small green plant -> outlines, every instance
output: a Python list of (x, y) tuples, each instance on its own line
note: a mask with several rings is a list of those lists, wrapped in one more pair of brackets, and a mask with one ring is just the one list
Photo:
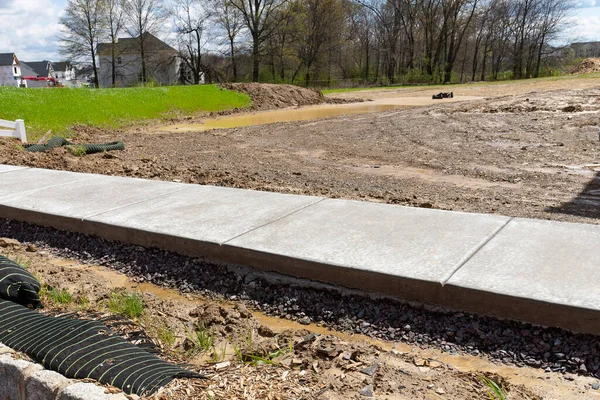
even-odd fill
[(218, 352), (216, 346), (214, 349), (212, 356), (212, 360), (217, 363), (225, 360), (226, 356), (227, 348), (227, 342), (223, 342), (218, 350)]
[(12, 260), (12, 261), (28, 270), (29, 270), (31, 262), (31, 260), (24, 258), (18, 255)]
[(197, 330), (193, 331), (188, 331), (188, 338), (190, 339), (191, 345), (188, 351), (189, 355), (194, 355), (202, 353), (207, 351), (214, 347), (214, 340), (215, 340), (213, 332), (209, 330), (203, 326), (199, 326)]
[(60, 304), (69, 304), (73, 302), (73, 296), (65, 289), (60, 289), (51, 288), (47, 293), (48, 297), (54, 302)]
[(67, 146), (68, 151), (73, 155), (79, 157), (85, 156), (87, 153), (85, 147), (81, 145), (73, 145), (71, 146)]
[(499, 384), (493, 380), (485, 376), (480, 376), (479, 379), (487, 388), (488, 395), (491, 400), (508, 400), (508, 395), (505, 389)]
[[(262, 365), (278, 365), (278, 363), (274, 360), (283, 355), (293, 352), (293, 340), (291, 339), (289, 343), (288, 347), (280, 348), (266, 355), (266, 356), (248, 353), (245, 352), (241, 349), (235, 346), (234, 347), (234, 351), (238, 359), (242, 362), (257, 366)], [(252, 344), (251, 337), (250, 335), (246, 340), (246, 344)]]
[(79, 309), (84, 311), (89, 309), (90, 300), (87, 296), (85, 289), (82, 284), (82, 286), (80, 292), (76, 295), (75, 302), (76, 304)]
[(109, 297), (108, 302), (108, 308), (111, 312), (125, 316), (132, 319), (139, 317), (143, 314), (144, 309), (144, 305), (142, 297), (136, 293), (116, 292), (112, 292)]
[(174, 330), (164, 322), (157, 327), (157, 334), (159, 341), (169, 347), (173, 347), (176, 341), (176, 336)]

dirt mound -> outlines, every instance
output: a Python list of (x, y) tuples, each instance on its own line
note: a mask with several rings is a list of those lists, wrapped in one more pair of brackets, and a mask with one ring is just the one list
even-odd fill
[(253, 101), (253, 108), (262, 110), (266, 109), (281, 108), (296, 106), (302, 106), (320, 104), (325, 102), (325, 97), (320, 91), (302, 88), (297, 86), (291, 85), (263, 84), (259, 83), (226, 83), (221, 85), (223, 88), (248, 94)]
[(569, 74), (588, 74), (593, 73), (600, 72), (600, 58), (587, 58), (582, 61), (578, 64), (569, 70)]

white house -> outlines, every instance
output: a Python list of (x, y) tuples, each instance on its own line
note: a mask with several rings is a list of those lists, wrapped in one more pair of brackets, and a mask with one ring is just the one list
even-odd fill
[(21, 68), (21, 64), (17, 57), (15, 53), (0, 53), (0, 86), (11, 86), (18, 87), (20, 86)]
[(154, 81), (162, 85), (173, 85), (179, 81), (179, 72), (181, 61), (178, 51), (151, 34), (145, 33), (142, 37), (134, 38), (119, 38), (114, 47), (109, 43), (102, 43), (98, 44), (99, 83), (101, 87), (113, 87), (113, 53), (115, 67), (114, 86), (120, 87), (133, 86), (140, 84), (145, 79), (142, 75), (142, 59), (140, 53), (140, 41), (143, 37), (145, 52), (146, 80)]
[(59, 83), (67, 87), (73, 87), (78, 86), (75, 67), (71, 63), (67, 61), (68, 62), (59, 62), (53, 63), (53, 71), (52, 75)]

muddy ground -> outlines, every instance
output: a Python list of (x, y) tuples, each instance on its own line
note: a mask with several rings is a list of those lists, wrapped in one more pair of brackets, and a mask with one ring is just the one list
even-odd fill
[[(450, 355), (422, 346), (372, 340), (364, 336), (331, 331), (323, 327), (276, 319), (249, 309), (239, 300), (217, 300), (189, 294), (185, 295), (146, 283), (140, 284), (108, 268), (56, 256), (53, 248), (45, 248), (7, 238), (0, 238), (0, 254), (6, 255), (27, 266), (44, 284), (44, 313), (76, 312), (83, 315), (108, 315), (107, 300), (114, 291), (136, 292), (144, 298), (144, 315), (134, 319), (122, 333), (142, 327), (162, 352), (162, 357), (172, 361), (189, 363), (191, 368), (209, 376), (209, 380), (178, 380), (173, 382), (153, 399), (324, 399), (338, 400), (369, 398), (369, 392), (377, 399), (486, 399), (488, 390), (480, 380), (485, 376), (501, 384), (508, 391), (510, 399), (597, 399), (599, 394), (592, 387), (597, 380), (569, 374), (545, 373), (540, 369), (509, 367), (492, 363), (484, 356)], [(215, 340), (203, 349), (194, 349), (193, 332), (208, 332)], [(66, 290), (73, 295), (73, 301), (61, 305), (47, 294), (52, 288)]]
[[(590, 223), (600, 222), (600, 180), (594, 164), (600, 163), (598, 127), (600, 120), (600, 90), (594, 79), (547, 81), (536, 92), (520, 93), (534, 88), (531, 82), (501, 85), (465, 85), (454, 89), (457, 95), (516, 93), (510, 95), (469, 102), (424, 107), (303, 122), (285, 123), (194, 133), (158, 133), (152, 127), (139, 127), (126, 132), (104, 131), (80, 127), (77, 141), (84, 142), (125, 141), (126, 151), (75, 157), (62, 148), (46, 154), (30, 154), (18, 149), (13, 140), (0, 140), (0, 163), (145, 178), (362, 200), (429, 208)], [(400, 90), (388, 95), (429, 95), (432, 89)], [(385, 96), (379, 92), (343, 94), (344, 98)], [(587, 89), (557, 89), (560, 85)]]

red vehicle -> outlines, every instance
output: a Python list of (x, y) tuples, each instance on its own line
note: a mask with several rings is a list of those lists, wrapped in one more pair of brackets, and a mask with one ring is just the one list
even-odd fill
[(51, 77), (47, 77), (29, 76), (22, 76), (21, 79), (22, 81), (26, 80), (37, 81), (45, 81), (47, 82), (47, 86), (56, 86), (57, 82), (55, 78)]

